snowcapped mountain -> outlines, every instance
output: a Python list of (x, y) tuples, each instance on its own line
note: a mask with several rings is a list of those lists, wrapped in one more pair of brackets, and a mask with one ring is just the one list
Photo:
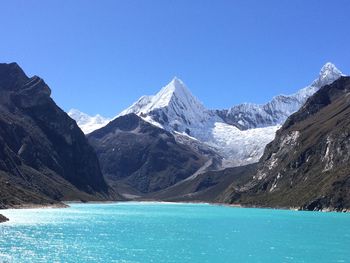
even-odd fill
[(155, 96), (143, 96), (129, 108), (121, 112), (119, 116), (134, 113), (141, 117), (145, 120), (157, 126), (165, 129), (175, 134), (178, 140), (190, 144), (190, 140), (183, 140), (184, 136), (208, 146), (221, 156), (223, 166), (237, 166), (257, 161), (263, 152), (264, 146), (274, 138), (277, 126), (255, 129), (244, 131), (232, 125), (228, 124), (213, 111), (206, 109), (198, 99), (194, 97), (181, 80), (174, 78), (169, 84), (164, 87)]
[(194, 97), (182, 81), (175, 77), (169, 84), (164, 87), (154, 96), (143, 96), (136, 102), (132, 106), (121, 112), (118, 116), (122, 116), (130, 113), (134, 113), (145, 119), (145, 120), (165, 129), (172, 131), (189, 135), (202, 140), (204, 139), (203, 129), (207, 129), (208, 125), (212, 126), (216, 121), (223, 121), (213, 112), (206, 109), (198, 99)]
[[(241, 104), (226, 110), (209, 110), (195, 97), (191, 93), (183, 82), (176, 77), (155, 95), (142, 97), (128, 108), (121, 112), (116, 118), (132, 113), (136, 114), (148, 122), (173, 133), (179, 142), (189, 145), (203, 145), (203, 149), (211, 149), (222, 158), (223, 167), (242, 165), (258, 161), (262, 154), (266, 145), (274, 139), (277, 130), (291, 114), (297, 111), (305, 102), (314, 93), (321, 87), (331, 83), (343, 75), (332, 63), (326, 63), (322, 68), (318, 77), (308, 86), (290, 95), (280, 95), (275, 97), (269, 102), (263, 105), (248, 103)], [(86, 134), (107, 124), (109, 120), (98, 115), (94, 117), (89, 116), (76, 110), (70, 110), (69, 115), (75, 120)]]
[(68, 113), (69, 116), (76, 121), (78, 125), (85, 134), (87, 134), (108, 124), (110, 120), (110, 119), (103, 117), (98, 114), (94, 116), (91, 116), (76, 109), (71, 109)]
[(198, 99), (194, 97), (181, 80), (174, 78), (169, 84), (164, 87), (155, 96), (143, 96), (136, 102), (132, 106), (121, 112), (118, 116), (122, 116), (131, 113), (135, 113), (147, 121), (157, 126), (172, 132), (178, 136), (185, 136), (209, 146), (222, 156), (223, 160), (223, 166), (235, 166), (242, 165), (258, 161), (262, 154), (266, 144), (273, 140), (277, 130), (290, 115), (295, 112), (304, 104), (308, 97), (315, 93), (321, 86), (329, 84), (343, 75), (332, 63), (326, 63), (322, 68), (318, 78), (312, 82), (312, 84), (291, 95), (280, 95), (273, 98), (269, 103), (262, 105), (247, 103), (235, 106), (227, 110), (215, 111), (206, 109)]
[(319, 88), (323, 86), (328, 85), (332, 83), (336, 80), (342, 76), (346, 76), (338, 69), (337, 69), (335, 65), (329, 62), (322, 67), (319, 76), (316, 80), (315, 79), (311, 85), (312, 86)]
[(317, 79), (316, 79), (308, 86), (291, 95), (280, 95), (275, 97), (269, 102), (265, 104), (258, 104), (246, 103), (234, 106), (227, 110), (216, 110), (217, 114), (229, 124), (234, 125), (242, 130), (260, 127), (264, 127), (283, 124), (283, 123), (290, 115), (298, 110), (306, 101), (306, 100), (320, 88), (333, 82), (343, 75), (342, 72), (337, 69), (334, 64), (328, 62), (323, 66)]

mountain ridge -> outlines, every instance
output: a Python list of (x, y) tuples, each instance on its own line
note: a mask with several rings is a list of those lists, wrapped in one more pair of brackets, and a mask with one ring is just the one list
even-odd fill
[(218, 115), (224, 119), (228, 123), (234, 125), (239, 128), (245, 130), (253, 128), (263, 127), (277, 125), (281, 125), (290, 115), (298, 110), (306, 101), (306, 100), (320, 88), (331, 83), (342, 76), (346, 76), (339, 70), (338, 70), (334, 64), (327, 62), (321, 69), (318, 77), (307, 86), (290, 95), (281, 94), (274, 97), (268, 102), (264, 104), (246, 103), (239, 104), (226, 110), (217, 110)]

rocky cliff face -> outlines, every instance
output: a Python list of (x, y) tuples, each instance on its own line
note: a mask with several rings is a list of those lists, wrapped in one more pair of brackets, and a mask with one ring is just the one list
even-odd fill
[(221, 170), (209, 171), (201, 173), (195, 174), (167, 188), (157, 192), (147, 194), (144, 198), (148, 200), (178, 201), (195, 202), (220, 202), (220, 196), (227, 188), (230, 185), (237, 187), (245, 184), (250, 181), (251, 177), (250, 176), (256, 169), (257, 164), (248, 164), (250, 165), (228, 168)]
[(177, 142), (172, 134), (145, 121), (135, 114), (129, 114), (117, 118), (104, 127), (89, 134), (88, 137), (89, 141), (96, 151), (99, 157), (103, 173), (111, 184), (127, 197), (131, 195), (142, 195), (149, 192), (154, 192), (168, 187), (188, 177), (197, 171), (208, 159), (205, 155), (199, 154), (191, 148)]
[(0, 186), (0, 203), (7, 206), (25, 203), (45, 203), (57, 200), (87, 199), (105, 199), (110, 197), (109, 189), (101, 173), (97, 157), (93, 149), (88, 143), (84, 135), (74, 121), (54, 103), (50, 96), (51, 90), (42, 79), (36, 76), (28, 78), (19, 66), (15, 63), (9, 64), (0, 64)]
[(296, 113), (289, 117), (281, 129), (277, 132), (276, 137), (267, 147), (259, 163), (258, 169), (251, 181), (243, 187), (236, 187), (232, 186), (222, 195), (223, 200), (230, 202), (237, 202), (250, 205), (281, 207), (293, 207), (310, 210), (330, 209), (340, 211), (350, 208), (350, 118), (350, 77), (342, 77), (330, 85), (325, 86), (308, 99), (305, 105)]

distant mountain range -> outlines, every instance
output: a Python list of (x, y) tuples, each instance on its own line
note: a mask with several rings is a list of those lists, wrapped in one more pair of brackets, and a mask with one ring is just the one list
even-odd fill
[[(170, 132), (179, 140), (190, 144), (194, 141), (212, 149), (217, 155), (221, 156), (221, 167), (227, 167), (238, 166), (257, 162), (263, 153), (264, 146), (273, 139), (277, 130), (291, 114), (295, 112), (304, 104), (307, 99), (321, 87), (331, 83), (343, 75), (332, 63), (326, 63), (322, 68), (318, 77), (308, 86), (291, 95), (280, 95), (275, 97), (269, 102), (263, 105), (255, 104), (241, 104), (226, 110), (209, 110), (195, 97), (191, 93), (181, 80), (175, 78), (154, 96), (143, 96), (128, 108), (121, 112), (116, 118), (128, 114), (133, 113), (154, 125)], [(75, 120), (85, 133), (90, 133), (93, 129), (101, 127), (109, 121), (101, 116), (90, 117), (76, 110), (71, 110), (68, 114)], [(187, 137), (186, 141), (182, 137)]]
[[(312, 95), (323, 87), (344, 76), (332, 63), (326, 63), (322, 68), (318, 77), (309, 85), (290, 95), (278, 95), (266, 104), (241, 104), (226, 110), (208, 110), (191, 93), (182, 81), (175, 78), (155, 95), (142, 97), (112, 120), (108, 125), (88, 134), (89, 141), (98, 153), (103, 173), (119, 192), (126, 197), (171, 200), (221, 200), (219, 196), (228, 184), (237, 186), (251, 182), (254, 166), (242, 166), (258, 162), (264, 151), (266, 145), (274, 139), (276, 132), (290, 115), (299, 110)], [(71, 117), (82, 116), (85, 123), (94, 123), (95, 117), (89, 118), (84, 114), (80, 114), (75, 110)], [(240, 166), (240, 169), (229, 169), (218, 171), (222, 168)], [(226, 201), (233, 202), (228, 196), (222, 199)], [(100, 126), (101, 122), (90, 126)], [(123, 128), (126, 124), (128, 129)], [(78, 123), (83, 120), (78, 119)]]

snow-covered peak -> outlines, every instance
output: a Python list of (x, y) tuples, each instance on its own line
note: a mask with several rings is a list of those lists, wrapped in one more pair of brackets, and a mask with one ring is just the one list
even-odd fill
[(331, 84), (333, 82), (342, 76), (344, 76), (344, 75), (333, 63), (329, 62), (327, 62), (321, 69), (319, 75), (319, 77), (310, 85), (313, 86), (320, 88), (323, 86)]
[(164, 88), (163, 86), (164, 91), (171, 93), (190, 93), (190, 92), (182, 80), (176, 77), (174, 77)]
[(191, 93), (186, 86), (181, 80), (176, 77), (174, 77), (172, 81), (160, 90), (153, 98), (153, 102), (150, 106), (154, 109), (157, 108), (161, 108), (167, 106), (169, 106), (172, 101), (173, 100), (177, 100), (181, 103), (185, 104), (194, 103), (200, 103), (197, 100)]
[(183, 82), (179, 78), (175, 77), (155, 95), (151, 96), (143, 96), (136, 102), (130, 107), (120, 113), (119, 116), (124, 115), (130, 113), (135, 113), (139, 115), (144, 115), (156, 109), (164, 108), (169, 106), (173, 103), (177, 103), (180, 108), (191, 108), (192, 104), (196, 104), (202, 108), (204, 108), (201, 104), (191, 93)]
[(179, 79), (175, 77), (170, 83), (165, 86), (154, 96), (144, 96), (127, 109), (121, 112), (118, 116), (120, 116), (131, 113), (134, 113), (142, 117), (146, 120), (152, 123), (172, 131), (185, 132), (191, 135), (193, 129), (198, 129), (204, 125), (209, 119), (213, 118), (220, 119), (214, 114), (205, 108), (201, 102), (195, 97), (192, 94), (183, 82)]
[(76, 121), (78, 125), (85, 134), (91, 133), (91, 132), (104, 126), (107, 125), (110, 120), (110, 119), (103, 117), (102, 116), (98, 114), (94, 116), (91, 116), (76, 109), (71, 109), (68, 113), (69, 116)]
[(342, 75), (342, 73), (333, 63), (329, 62), (328, 62), (321, 68), (320, 72), (320, 76), (327, 76), (333, 75), (338, 76), (338, 77)]

